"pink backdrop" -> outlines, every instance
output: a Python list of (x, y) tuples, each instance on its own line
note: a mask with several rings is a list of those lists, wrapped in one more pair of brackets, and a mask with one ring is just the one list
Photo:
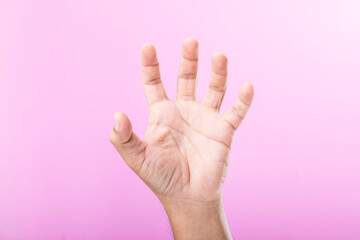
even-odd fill
[(360, 239), (360, 154), (359, 149), (360, 123), (360, 2), (356, 0), (273, 0), (230, 1), (186, 0), (177, 1), (63, 0), (0, 0), (0, 240), (53, 240), (171, 239), (171, 229), (162, 206), (152, 193), (125, 164), (108, 139), (113, 123), (113, 112), (120, 111), (127, 113), (138, 135), (143, 137), (146, 130), (148, 111), (141, 81), (139, 60), (140, 48), (146, 41), (157, 45), (164, 83), (170, 98), (175, 99), (177, 74), (182, 40), (188, 36), (195, 36), (200, 41), (200, 51), (198, 99), (203, 98), (209, 79), (211, 53), (222, 50), (229, 57), (229, 86), (221, 112), (231, 106), (243, 82), (250, 81), (255, 85), (255, 97), (252, 108), (235, 137), (228, 176), (224, 186), (224, 203), (234, 239), (270, 240), (355, 240)]

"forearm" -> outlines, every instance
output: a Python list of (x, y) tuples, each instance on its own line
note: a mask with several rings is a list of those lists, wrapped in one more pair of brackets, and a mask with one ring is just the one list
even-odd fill
[(174, 237), (175, 240), (180, 240), (184, 239), (188, 240), (203, 239), (232, 239), (226, 218), (221, 197), (220, 199), (210, 202), (176, 201), (178, 202), (164, 202), (163, 205), (171, 223)]

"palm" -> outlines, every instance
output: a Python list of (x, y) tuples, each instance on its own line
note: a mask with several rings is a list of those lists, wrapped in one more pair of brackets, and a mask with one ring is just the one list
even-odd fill
[(135, 134), (129, 133), (125, 145), (133, 142), (130, 151), (124, 149), (124, 142), (120, 145), (112, 141), (128, 164), (151, 189), (159, 197), (199, 200), (207, 201), (216, 198), (221, 190), (221, 186), (225, 178), (233, 134), (248, 110), (253, 95), (251, 85), (247, 85), (240, 93), (239, 97), (232, 108), (223, 115), (219, 115), (219, 109), (226, 89), (227, 59), (223, 54), (214, 54), (212, 61), (212, 73), (209, 88), (205, 98), (200, 102), (196, 102), (195, 97), (198, 46), (195, 39), (190, 38), (184, 42), (179, 72), (177, 101), (170, 101), (167, 97), (160, 79), (160, 73), (155, 50), (151, 44), (144, 47), (142, 53), (142, 69), (145, 91), (150, 107), (149, 125), (143, 140), (138, 139)]
[[(221, 119), (218, 113), (195, 101), (163, 101), (153, 105), (150, 109), (150, 119), (148, 129), (144, 141), (147, 146), (147, 153), (140, 175), (157, 193), (177, 197), (181, 197), (201, 199), (208, 199), (216, 195), (225, 173), (229, 151), (229, 143), (232, 137), (231, 132), (231, 127)], [(223, 132), (231, 133), (222, 135), (216, 134)]]

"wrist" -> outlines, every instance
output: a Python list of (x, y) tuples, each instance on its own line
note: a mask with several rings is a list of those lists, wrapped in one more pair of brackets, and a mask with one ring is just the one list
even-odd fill
[(193, 215), (201, 214), (201, 215), (205, 213), (209, 214), (213, 214), (217, 213), (221, 210), (223, 209), (223, 205), (221, 197), (215, 199), (207, 201), (196, 200), (188, 199), (164, 199), (160, 200), (166, 212), (169, 216), (170, 218), (173, 214), (178, 216), (180, 214), (185, 215), (189, 213)]
[(167, 200), (162, 199), (161, 201), (169, 218), (175, 239), (231, 239), (231, 235), (228, 226), (221, 196), (211, 201), (199, 201), (187, 199)]

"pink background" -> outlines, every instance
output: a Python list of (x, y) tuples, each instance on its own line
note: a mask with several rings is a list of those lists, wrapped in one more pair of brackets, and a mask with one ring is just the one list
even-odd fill
[(228, 176), (224, 186), (224, 203), (234, 239), (267, 240), (338, 240), (360, 240), (360, 125), (360, 2), (356, 0), (273, 0), (230, 1), (186, 0), (177, 1), (161, 0), (152, 1), (86, 0), (0, 0), (0, 240), (53, 240), (171, 239), (171, 228), (161, 205), (152, 193), (125, 164), (108, 139), (113, 123), (113, 112), (120, 111), (127, 113), (138, 135), (143, 138), (147, 124), (148, 111), (140, 76), (139, 54), (143, 43), (152, 42), (157, 46), (164, 83), (170, 98), (175, 99), (177, 73), (182, 40), (188, 36), (195, 36), (200, 43), (198, 100), (204, 96), (210, 73), (210, 57), (214, 51), (223, 51), (229, 57), (229, 86), (221, 113), (231, 106), (243, 82), (250, 81), (255, 85), (255, 97), (252, 108), (235, 137)]

